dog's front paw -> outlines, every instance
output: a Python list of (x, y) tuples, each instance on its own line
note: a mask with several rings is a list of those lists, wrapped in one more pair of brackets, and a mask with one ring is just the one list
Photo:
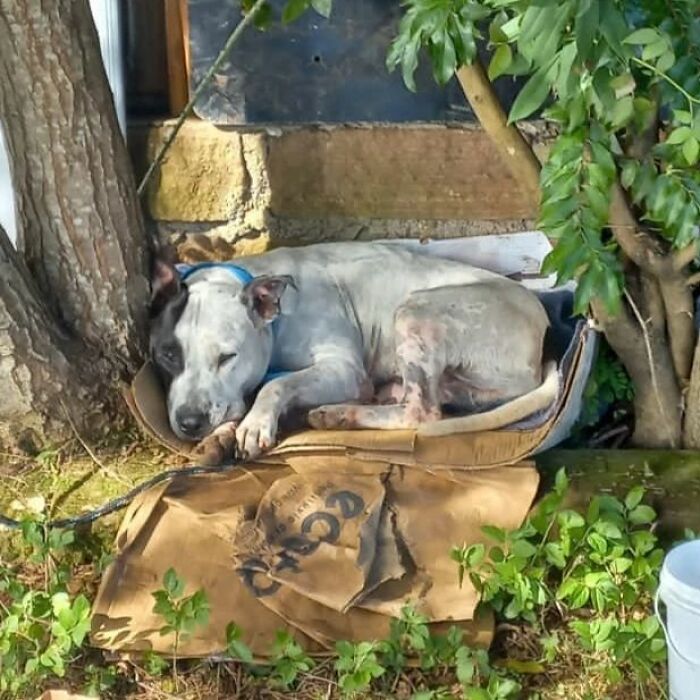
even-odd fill
[(236, 433), (237, 423), (231, 421), (218, 426), (214, 431), (200, 442), (193, 451), (192, 455), (199, 464), (215, 466), (221, 464), (228, 459), (234, 456), (236, 444)]
[(255, 459), (264, 451), (269, 449), (274, 445), (277, 432), (277, 419), (270, 413), (257, 412), (254, 408), (244, 419), (236, 431), (236, 438), (238, 449), (242, 456), (248, 459)]

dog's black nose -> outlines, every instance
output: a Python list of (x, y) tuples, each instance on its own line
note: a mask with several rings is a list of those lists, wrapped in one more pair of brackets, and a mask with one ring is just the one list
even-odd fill
[(176, 417), (178, 427), (183, 434), (192, 437), (199, 437), (204, 431), (209, 420), (204, 412), (191, 411), (179, 413)]

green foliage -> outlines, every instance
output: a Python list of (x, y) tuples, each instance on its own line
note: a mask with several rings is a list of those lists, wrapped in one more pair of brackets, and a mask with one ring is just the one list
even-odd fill
[(178, 577), (174, 569), (170, 567), (163, 577), (163, 588), (151, 594), (156, 601), (152, 611), (163, 619), (165, 623), (159, 630), (161, 635), (174, 634), (174, 643), (175, 653), (177, 653), (177, 644), (191, 635), (197, 627), (204, 626), (208, 623), (210, 609), (206, 594), (202, 589), (198, 590), (189, 596), (184, 596), (185, 582)]
[(231, 658), (236, 659), (248, 664), (253, 664), (253, 655), (250, 649), (242, 640), (242, 630), (233, 622), (226, 626), (226, 649)]
[(313, 660), (304, 652), (302, 648), (287, 630), (281, 630), (276, 633), (271, 660), (272, 664), (272, 678), (275, 683), (286, 689), (293, 685), (300, 674), (309, 672), (314, 666)]
[[(618, 249), (605, 233), (613, 184), (622, 170), (622, 182), (631, 194), (641, 220), (676, 249), (685, 246), (695, 238), (700, 217), (700, 57), (700, 21), (695, 0), (481, 0), (405, 0), (406, 10), (386, 59), (390, 71), (400, 66), (408, 89), (415, 90), (414, 75), (424, 48), (440, 85), (446, 83), (461, 65), (472, 63), (476, 55), (475, 40), (486, 35), (492, 52), (488, 72), (491, 81), (501, 76), (522, 76), (525, 81), (511, 108), (510, 121), (525, 119), (546, 107), (545, 116), (559, 124), (560, 134), (542, 171), (541, 229), (559, 243), (545, 263), (546, 272), (556, 272), (560, 282), (577, 279), (577, 311), (585, 311), (591, 299), (600, 299), (612, 313), (618, 308), (623, 286)], [(667, 137), (658, 144), (658, 126)]]
[(117, 669), (113, 666), (106, 666), (106, 667), (89, 664), (85, 669), (85, 681), (83, 689), (83, 694), (96, 697), (103, 697), (106, 692), (112, 690), (116, 684), (118, 679)]
[(386, 668), (380, 663), (378, 653), (380, 646), (377, 642), (362, 642), (355, 644), (348, 642), (337, 642), (336, 647), (337, 659), (335, 663), (335, 668), (338, 674), (338, 684), (342, 693), (350, 695), (367, 690), (370, 686), (372, 681), (380, 677), (386, 672)]
[(155, 600), (153, 612), (161, 617), (165, 623), (159, 631), (162, 636), (173, 634), (173, 678), (177, 689), (178, 679), (177, 656), (180, 642), (188, 638), (197, 627), (205, 626), (208, 622), (210, 609), (206, 594), (201, 588), (188, 596), (184, 596), (185, 582), (177, 574), (173, 568), (169, 568), (163, 576), (163, 588), (151, 594)]
[[(503, 619), (525, 619), (545, 634), (545, 621), (554, 613), (574, 616), (570, 626), (585, 649), (605, 654), (605, 663), (620, 667), (628, 666), (642, 678), (648, 678), (655, 664), (665, 659), (665, 640), (656, 619), (649, 614), (651, 596), (656, 589), (663, 556), (651, 527), (656, 517), (655, 511), (643, 502), (644, 488), (634, 487), (623, 501), (607, 495), (594, 497), (584, 514), (564, 506), (569, 481), (562, 469), (557, 475), (554, 490), (544, 498), (522, 527), (509, 532), (493, 527), (482, 528), (494, 545), (477, 544), (453, 549), (453, 558), (458, 562), (460, 580), (466, 573), (483, 598)], [(554, 658), (556, 646), (550, 635), (544, 635), (543, 648), (550, 661)], [(586, 613), (576, 620), (578, 612)]]
[(582, 408), (578, 423), (582, 427), (592, 426), (600, 420), (604, 411), (611, 406), (623, 402), (631, 402), (634, 396), (634, 388), (630, 378), (621, 362), (606, 343), (602, 342), (596, 359), (584, 390)]
[(0, 697), (16, 697), (37, 687), (45, 679), (53, 676), (64, 677), (67, 665), (82, 645), (90, 628), (90, 603), (84, 595), (72, 597), (67, 593), (65, 585), (70, 575), (70, 564), (58, 564), (57, 560), (74, 541), (73, 532), (46, 528), (43, 512), (26, 515), (22, 522), (19, 560), (42, 565), (44, 589), (32, 587), (18, 577), (16, 568), (4, 562), (0, 564)]
[[(407, 657), (417, 658), (423, 671), (437, 671), (442, 675), (449, 670), (453, 671), (461, 688), (462, 696), (467, 700), (503, 700), (517, 696), (521, 686), (503, 670), (491, 666), (487, 650), (475, 649), (463, 644), (461, 629), (452, 626), (445, 636), (431, 634), (425, 618), (409, 606), (404, 606), (400, 618), (392, 621), (390, 637), (384, 642), (363, 642), (356, 644), (341, 641), (335, 646), (338, 657), (335, 666), (338, 676), (339, 688), (343, 694), (352, 695), (368, 691), (374, 681), (384, 676), (389, 670), (398, 673), (405, 669)], [(443, 688), (417, 692), (413, 698), (432, 698), (455, 697)]]
[[(330, 17), (332, 10), (332, 0), (286, 0), (278, 17), (271, 2), (265, 2), (258, 11), (254, 19), (255, 26), (262, 31), (269, 29), (275, 22), (280, 21), (284, 25), (294, 22), (311, 9), (324, 18)], [(242, 7), (244, 12), (250, 12), (257, 0), (243, 0)]]
[(409, 0), (405, 4), (407, 8), (399, 29), (399, 35), (392, 44), (387, 57), (387, 68), (391, 71), (400, 66), (405, 84), (410, 90), (415, 91), (414, 73), (417, 67), (421, 48), (426, 47), (430, 56), (435, 80), (440, 84), (446, 84), (452, 77), (457, 68), (474, 60), (477, 49), (476, 40), (483, 37), (476, 23), (490, 14), (487, 8), (471, 0)]
[(144, 655), (144, 667), (148, 675), (154, 677), (158, 677), (165, 673), (169, 665), (168, 661), (158, 654), (150, 650), (147, 650)]

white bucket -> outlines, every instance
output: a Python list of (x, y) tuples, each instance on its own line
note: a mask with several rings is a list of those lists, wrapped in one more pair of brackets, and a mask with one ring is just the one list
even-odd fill
[[(700, 696), (700, 539), (678, 545), (667, 554), (661, 571), (659, 588), (656, 595), (655, 604), (656, 613), (663, 627), (667, 639), (670, 695), (671, 700), (697, 700)], [(666, 605), (666, 619), (664, 620), (659, 611), (659, 599)]]

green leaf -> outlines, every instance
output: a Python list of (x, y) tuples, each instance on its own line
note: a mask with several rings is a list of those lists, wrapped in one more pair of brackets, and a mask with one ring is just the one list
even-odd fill
[(569, 480), (566, 471), (566, 469), (562, 467), (557, 472), (555, 476), (555, 490), (558, 495), (563, 495), (568, 489), (569, 484)]
[(555, 88), (558, 95), (563, 101), (568, 96), (573, 77), (573, 83), (579, 85), (573, 72), (573, 64), (577, 57), (577, 47), (575, 42), (570, 42), (563, 47), (559, 53), (557, 64), (557, 76)]
[(600, 520), (594, 524), (594, 528), (599, 534), (608, 539), (619, 539), (622, 535), (620, 529), (614, 524), (605, 520)]
[(644, 486), (639, 485), (632, 488), (627, 495), (624, 502), (627, 509), (631, 510), (640, 504), (643, 498), (645, 491)]
[(601, 225), (607, 223), (610, 204), (610, 199), (607, 192), (602, 192), (592, 186), (589, 186), (587, 193), (588, 200), (591, 208)]
[(639, 505), (629, 513), (629, 521), (634, 525), (651, 524), (656, 518), (656, 513), (653, 508), (645, 505)]
[(441, 34), (437, 42), (433, 43), (434, 50), (432, 51), (434, 75), (438, 84), (445, 85), (453, 76), (456, 69), (456, 53), (453, 41), (446, 28)]
[(642, 28), (632, 33), (623, 40), (623, 43), (627, 44), (644, 45), (651, 44), (660, 40), (661, 36), (657, 30), (650, 28)]
[(693, 137), (687, 140), (686, 140), (683, 146), (682, 151), (688, 165), (694, 165), (697, 163), (700, 152), (700, 143), (697, 138)]
[(673, 110), (674, 118), (678, 123), (683, 124), (690, 125), (692, 122), (692, 116), (690, 112), (686, 110)]
[(539, 109), (546, 100), (550, 90), (549, 79), (550, 66), (544, 66), (535, 72), (518, 94), (513, 104), (507, 121), (510, 123), (525, 119)]
[(617, 99), (633, 94), (636, 86), (636, 83), (631, 73), (628, 72), (614, 77), (610, 82), (610, 86), (614, 91)]
[(301, 16), (310, 6), (310, 0), (288, 0), (284, 7), (282, 14), (282, 21), (285, 25), (293, 22)]
[(676, 61), (676, 58), (673, 50), (667, 48), (667, 49), (659, 58), (656, 64), (657, 71), (664, 73), (668, 72), (674, 65)]
[(634, 98), (630, 95), (625, 97), (619, 98), (612, 111), (611, 120), (612, 126), (617, 129), (627, 125), (634, 117)]
[(544, 5), (531, 4), (524, 13), (517, 45), (519, 53), (536, 66), (550, 65), (559, 46), (562, 34), (571, 14), (573, 3), (568, 1)]
[(527, 559), (533, 556), (537, 551), (536, 547), (526, 540), (516, 540), (511, 546), (510, 550), (513, 555), (517, 557), (521, 557)]
[(163, 579), (163, 583), (165, 590), (171, 598), (179, 598), (184, 591), (184, 582), (177, 575), (174, 569), (171, 567), (166, 572)]
[(617, 574), (621, 574), (628, 570), (632, 565), (632, 559), (621, 557), (614, 560), (611, 565), (611, 570)]
[(269, 3), (265, 2), (257, 12), (254, 19), (254, 24), (257, 29), (261, 31), (266, 31), (271, 25), (274, 18), (274, 14), (272, 8)]
[(488, 68), (488, 76), (491, 81), (506, 73), (512, 62), (512, 52), (511, 47), (507, 44), (501, 44), (496, 50), (493, 55)]
[(563, 569), (566, 565), (566, 558), (562, 550), (561, 546), (555, 543), (549, 543), (545, 545), (544, 551), (548, 562), (559, 569)]
[(488, 525), (486, 525), (481, 527), (481, 531), (490, 538), (500, 543), (505, 543), (506, 539), (506, 533), (504, 529)]
[(326, 18), (330, 17), (332, 10), (332, 4), (333, 0), (311, 0), (311, 5), (314, 10), (319, 14)]
[(418, 55), (420, 48), (419, 37), (415, 36), (405, 45), (401, 57), (402, 77), (407, 88), (412, 92), (416, 92), (416, 88), (414, 74), (418, 64)]
[(584, 61), (588, 60), (592, 53), (594, 48), (594, 42), (598, 29), (600, 17), (600, 11), (599, 0), (582, 0), (579, 5), (575, 23), (575, 29), (576, 43), (579, 54)]
[(467, 685), (471, 684), (475, 674), (476, 666), (475, 662), (472, 656), (471, 649), (463, 646), (457, 650), (455, 657), (456, 663), (456, 675), (459, 682), (463, 685)]
[(665, 53), (668, 49), (668, 44), (665, 38), (644, 47), (642, 54), (642, 59), (645, 61), (651, 61)]

